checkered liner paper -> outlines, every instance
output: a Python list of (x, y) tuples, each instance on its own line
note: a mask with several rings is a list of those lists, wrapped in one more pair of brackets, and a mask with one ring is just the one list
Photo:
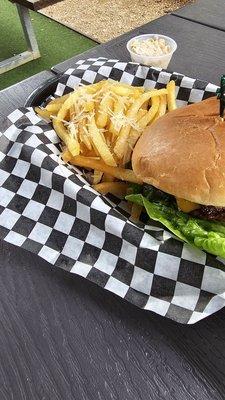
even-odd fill
[[(139, 307), (172, 319), (185, 324), (192, 324), (217, 311), (225, 305), (225, 278), (224, 261), (181, 242), (159, 224), (152, 221), (137, 224), (129, 220), (129, 214), (126, 203), (112, 196), (105, 197), (96, 192), (90, 187), (81, 171), (67, 166), (59, 160), (59, 140), (51, 125), (38, 117), (32, 108), (20, 108), (11, 113), (5, 121), (0, 138), (0, 238), (6, 241), (36, 254), (55, 266), (79, 275), (114, 293)], [(56, 91), (57, 97), (67, 93), (80, 84), (89, 84), (107, 78), (149, 88), (162, 88), (171, 79), (176, 80), (177, 104), (180, 106), (199, 101), (215, 94), (216, 86), (175, 73), (150, 68), (136, 64), (98, 58), (79, 61), (62, 75)]]

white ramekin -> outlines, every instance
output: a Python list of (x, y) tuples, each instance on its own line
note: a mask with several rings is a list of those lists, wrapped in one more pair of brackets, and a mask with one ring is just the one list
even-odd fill
[[(143, 34), (145, 35), (141, 35), (131, 38), (127, 43), (127, 49), (130, 53), (131, 59), (134, 62), (140, 63), (149, 66), (158, 67), (166, 69), (167, 68), (170, 61), (174, 52), (176, 51), (177, 47), (177, 43), (171, 38), (167, 36), (159, 34)], [(166, 44), (170, 46), (171, 50), (171, 52), (163, 55), (158, 56), (154, 56), (140, 55), (136, 53), (134, 53), (131, 49), (131, 45), (133, 41), (137, 39), (141, 40), (145, 40), (151, 38), (155, 38), (153, 37), (161, 38), (165, 39)]]

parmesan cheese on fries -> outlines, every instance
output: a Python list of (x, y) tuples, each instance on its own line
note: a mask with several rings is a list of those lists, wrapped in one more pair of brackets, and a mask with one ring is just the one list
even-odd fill
[[(135, 87), (128, 84), (109, 80), (103, 80), (97, 83), (78, 87), (71, 93), (55, 99), (51, 100), (45, 108), (35, 108), (36, 112), (43, 118), (50, 119), (56, 132), (63, 143), (62, 159), (66, 162), (91, 170), (93, 187), (102, 194), (111, 193), (121, 196), (125, 196), (128, 186), (126, 182), (141, 183), (131, 169), (126, 169), (126, 165), (131, 161), (132, 151), (137, 141), (146, 127), (162, 116), (167, 112), (176, 108), (175, 93), (175, 81), (168, 82), (166, 89), (146, 89), (142, 87)], [(135, 220), (140, 215), (140, 209), (133, 207), (132, 212)]]

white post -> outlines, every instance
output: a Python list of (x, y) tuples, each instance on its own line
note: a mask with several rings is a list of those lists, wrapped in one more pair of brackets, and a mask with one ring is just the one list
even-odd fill
[(40, 55), (36, 38), (32, 24), (29, 12), (29, 10), (25, 7), (21, 5), (17, 4), (17, 8), (18, 12), (21, 22), (24, 33), (25, 38), (28, 46), (28, 50), (33, 52), (38, 58)]
[(40, 57), (40, 53), (38, 47), (37, 41), (35, 35), (32, 25), (30, 16), (29, 11), (26, 7), (17, 4), (17, 8), (26, 41), (27, 42), (28, 50), (0, 62), (0, 74), (10, 70), (26, 63)]

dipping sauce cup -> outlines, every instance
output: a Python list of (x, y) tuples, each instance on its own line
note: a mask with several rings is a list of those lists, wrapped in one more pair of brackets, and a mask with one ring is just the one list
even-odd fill
[[(177, 43), (171, 38), (167, 36), (159, 34), (145, 34), (134, 37), (127, 42), (127, 49), (130, 53), (131, 59), (134, 62), (140, 63), (149, 66), (158, 67), (166, 69), (171, 59), (173, 54), (177, 48)], [(149, 38), (153, 40), (154, 50), (151, 50), (151, 45), (147, 50), (147, 39), (149, 42)], [(132, 45), (134, 48), (136, 45), (136, 49), (132, 49)], [(138, 55), (138, 48), (140, 52)], [(141, 45), (143, 41), (143, 46)], [(158, 51), (156, 50), (158, 46)]]

